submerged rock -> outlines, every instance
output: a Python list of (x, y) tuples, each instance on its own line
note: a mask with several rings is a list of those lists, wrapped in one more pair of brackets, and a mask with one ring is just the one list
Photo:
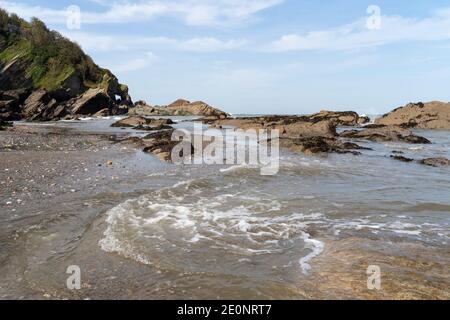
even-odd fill
[(403, 162), (412, 162), (415, 160), (413, 159), (398, 155), (391, 155), (390, 157), (395, 160), (397, 160)]
[(413, 128), (430, 129), (450, 129), (450, 103), (446, 103), (437, 101), (426, 103), (419, 102), (407, 104), (407, 105), (396, 109), (384, 115), (375, 121), (376, 124), (385, 125), (394, 125)]
[(446, 166), (450, 165), (450, 160), (446, 158), (440, 157), (438, 158), (430, 158), (424, 159), (419, 161), (419, 163), (430, 166), (437, 167)]
[(370, 140), (376, 142), (385, 142), (389, 141), (396, 142), (398, 141), (416, 144), (430, 144), (431, 142), (427, 139), (423, 137), (415, 135), (409, 130), (398, 126), (385, 126), (375, 125), (367, 128), (363, 130), (351, 130), (345, 131), (340, 134), (341, 137), (354, 139), (354, 138)]

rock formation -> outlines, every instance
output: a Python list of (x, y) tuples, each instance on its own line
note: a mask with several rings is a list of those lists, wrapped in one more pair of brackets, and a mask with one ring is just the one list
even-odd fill
[(367, 128), (363, 130), (351, 130), (345, 131), (340, 134), (341, 137), (348, 138), (367, 139), (376, 142), (382, 142), (391, 141), (395, 142), (399, 141), (404, 142), (418, 144), (427, 144), (431, 143), (428, 139), (418, 136), (414, 134), (409, 130), (398, 126), (390, 126), (374, 125), (366, 127)]
[(108, 70), (100, 68), (81, 49), (78, 45), (70, 41), (54, 31), (50, 31), (43, 22), (34, 18), (29, 22), (0, 9), (0, 119), (7, 120), (54, 120), (73, 117), (81, 115), (88, 116), (96, 114), (109, 115), (124, 114), (132, 104), (128, 91), (128, 87), (119, 83), (118, 79)]
[(129, 115), (152, 116), (193, 116), (210, 117), (215, 119), (218, 118), (223, 119), (228, 117), (228, 114), (216, 108), (212, 107), (205, 103), (200, 101), (196, 102), (190, 102), (186, 100), (180, 99), (172, 103), (167, 106), (152, 106), (148, 105), (145, 101), (138, 101), (131, 110), (130, 108)]
[(172, 120), (168, 119), (148, 119), (143, 117), (137, 116), (131, 116), (126, 118), (125, 118), (116, 122), (111, 125), (113, 127), (129, 127), (133, 128), (141, 126), (156, 126), (154, 127), (173, 124), (175, 123)]
[(371, 120), (365, 116), (359, 116), (358, 113), (351, 111), (340, 112), (328, 111), (321, 111), (321, 112), (309, 116), (312, 121), (333, 120), (337, 126), (355, 126), (365, 124)]
[(424, 103), (421, 102), (417, 103), (412, 103), (394, 110), (384, 115), (375, 121), (376, 124), (385, 125), (394, 125), (412, 128), (429, 129), (450, 129), (450, 103), (446, 103), (435, 101), (434, 102)]
[(440, 158), (429, 158), (421, 160), (420, 163), (426, 165), (435, 167), (448, 166), (450, 165), (450, 160), (446, 158), (442, 158), (442, 157)]
[(350, 112), (333, 112), (323, 111), (320, 113), (307, 116), (274, 116), (250, 117), (227, 119), (203, 119), (205, 123), (213, 127), (230, 126), (242, 129), (257, 129), (278, 130), (280, 135), (280, 146), (295, 152), (301, 152), (309, 154), (318, 153), (349, 153), (358, 154), (359, 152), (354, 150), (360, 150), (365, 148), (353, 143), (345, 142), (340, 140), (336, 131), (337, 125), (359, 125), (359, 117), (356, 113)]
[(136, 102), (132, 108), (130, 108), (128, 114), (131, 116), (171, 116), (172, 114), (171, 110), (169, 110), (165, 107), (155, 106), (148, 105), (146, 101), (141, 100)]

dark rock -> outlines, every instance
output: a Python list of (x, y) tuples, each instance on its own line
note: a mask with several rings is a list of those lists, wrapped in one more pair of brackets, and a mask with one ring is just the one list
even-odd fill
[(371, 127), (360, 131), (358, 130), (351, 130), (342, 132), (339, 136), (346, 138), (352, 138), (365, 139), (377, 142), (396, 141), (418, 144), (428, 144), (432, 143), (427, 139), (413, 134), (410, 130), (397, 126), (382, 126), (380, 127)]
[(13, 123), (11, 122), (4, 121), (0, 120), (0, 131), (6, 130), (8, 128), (13, 126)]
[(104, 109), (112, 110), (116, 106), (113, 100), (105, 93), (103, 89), (90, 89), (80, 96), (69, 101), (67, 105), (69, 109), (71, 114), (92, 115)]
[(357, 150), (366, 149), (354, 143), (340, 141), (337, 137), (336, 127), (337, 123), (355, 123), (357, 117), (357, 113), (342, 114), (343, 117), (339, 121), (336, 119), (341, 113), (335, 113), (321, 112), (323, 113), (310, 116), (274, 116), (252, 117), (219, 120), (201, 119), (211, 126), (217, 127), (226, 125), (243, 129), (254, 129), (279, 130), (281, 147), (289, 149), (294, 152), (302, 152), (310, 154), (319, 153), (327, 153), (331, 152), (338, 153), (344, 153), (361, 154)]
[(186, 155), (184, 154), (180, 154), (181, 158), (189, 156), (194, 154), (194, 149), (193, 145), (189, 142), (172, 141), (172, 135), (175, 129), (152, 133), (146, 136), (142, 140), (145, 145), (144, 152), (153, 154), (163, 161), (171, 162), (172, 151), (174, 147), (184, 143), (188, 145), (182, 149), (190, 150), (190, 154)]
[(335, 138), (330, 138), (317, 136), (317, 137), (300, 138), (280, 139), (280, 146), (288, 149), (294, 152), (302, 152), (306, 154), (329, 153), (351, 153), (355, 155), (359, 155), (361, 153), (354, 150), (371, 150), (352, 143), (344, 143)]
[(7, 121), (13, 121), (21, 119), (21, 110), (20, 106), (25, 100), (29, 94), (28, 90), (24, 89), (20, 89), (16, 90), (12, 90), (8, 91), (0, 92), (0, 119)]
[(58, 108), (58, 104), (56, 100), (51, 97), (46, 90), (38, 90), (34, 92), (26, 99), (22, 108), (22, 118), (29, 120), (34, 120), (45, 121), (52, 120), (61, 116), (65, 115), (65, 109)]
[(413, 162), (414, 160), (415, 159), (407, 158), (402, 156), (396, 155), (391, 155), (390, 157), (393, 159), (400, 161), (410, 163), (408, 162)]
[(430, 166), (437, 167), (446, 166), (450, 165), (450, 160), (446, 158), (440, 157), (438, 158), (429, 158), (419, 161), (419, 163)]

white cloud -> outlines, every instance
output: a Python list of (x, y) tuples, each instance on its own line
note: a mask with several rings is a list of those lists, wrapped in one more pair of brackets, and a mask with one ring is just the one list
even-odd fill
[(429, 18), (421, 19), (412, 19), (399, 16), (381, 16), (382, 25), (380, 30), (369, 30), (366, 26), (366, 19), (364, 18), (352, 23), (331, 29), (319, 31), (313, 31), (303, 35), (297, 34), (288, 34), (273, 42), (265, 50), (279, 52), (297, 50), (351, 50), (370, 47), (375, 47), (390, 44), (411, 41), (440, 41), (450, 39), (450, 8), (439, 10)]
[(149, 50), (159, 49), (177, 51), (184, 51), (200, 53), (211, 53), (221, 51), (237, 49), (242, 47), (248, 42), (244, 39), (236, 40), (233, 39), (224, 41), (210, 37), (199, 37), (182, 40), (173, 38), (163, 37), (129, 36), (121, 35), (106, 35), (87, 33), (76, 31), (61, 31), (62, 34), (81, 45), (83, 49), (89, 52), (114, 51), (124, 51)]
[[(91, 24), (114, 23), (128, 23), (145, 21), (156, 18), (169, 16), (179, 19), (188, 25), (203, 26), (225, 26), (246, 21), (250, 19), (259, 12), (282, 3), (285, 0), (162, 0), (132, 1), (120, 2), (116, 1), (90, 0), (107, 7), (105, 11), (101, 12), (84, 11), (82, 7), (82, 23)], [(57, 10), (26, 4), (22, 2), (4, 1), (0, 1), (0, 6), (25, 18), (37, 17), (48, 23), (65, 23), (67, 14), (65, 9)]]
[(113, 68), (114, 72), (122, 72), (122, 73), (126, 72), (135, 71), (139, 70), (144, 69), (158, 62), (158, 58), (155, 54), (151, 52), (147, 52), (143, 57), (129, 60), (124, 63)]

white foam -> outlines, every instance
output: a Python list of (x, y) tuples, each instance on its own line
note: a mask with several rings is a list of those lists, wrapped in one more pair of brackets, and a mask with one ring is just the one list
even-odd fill
[(303, 273), (307, 276), (311, 269), (311, 267), (309, 261), (316, 257), (322, 253), (324, 249), (324, 243), (320, 241), (315, 239), (311, 239), (309, 234), (303, 232), (303, 237), (307, 248), (311, 249), (313, 251), (307, 255), (303, 257), (299, 260), (299, 263)]
[[(313, 250), (306, 256), (300, 258), (300, 266), (305, 274), (310, 268), (308, 262), (323, 251), (323, 243), (311, 238), (304, 230), (308, 224), (317, 222), (321, 217), (321, 213), (302, 214), (298, 213), (278, 215), (270, 215), (266, 213), (280, 211), (283, 206), (280, 202), (262, 197), (234, 194), (222, 194), (212, 197), (197, 196), (191, 188), (186, 191), (186, 200), (181, 202), (173, 198), (167, 198), (167, 188), (151, 195), (128, 201), (108, 211), (106, 221), (108, 225), (103, 238), (99, 243), (102, 249), (107, 252), (114, 252), (142, 263), (149, 264), (154, 260), (153, 252), (157, 249), (162, 255), (168, 244), (183, 251), (189, 248), (189, 252), (203, 252), (206, 244), (210, 249), (225, 250), (231, 254), (242, 255), (269, 255), (283, 253), (285, 249), (283, 245), (285, 241), (296, 242), (300, 245), (306, 244), (306, 248)], [(185, 181), (173, 187), (179, 188), (191, 183)], [(141, 244), (145, 239), (152, 241), (150, 246)], [(168, 242), (170, 237), (177, 237), (176, 243)], [(236, 207), (230, 204), (231, 197), (234, 201)]]

